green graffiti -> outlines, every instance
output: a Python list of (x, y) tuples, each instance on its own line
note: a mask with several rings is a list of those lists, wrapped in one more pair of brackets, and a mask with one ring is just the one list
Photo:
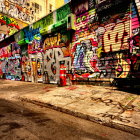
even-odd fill
[(53, 24), (53, 13), (50, 14), (40, 20), (33, 24), (33, 29), (42, 28), (44, 28), (52, 24)]
[(6, 21), (6, 24), (10, 24), (11, 22), (10, 18), (6, 17), (8, 16), (3, 16), (3, 20)]
[(71, 12), (69, 4), (66, 4), (66, 5), (58, 9), (56, 12), (57, 17), (57, 21), (63, 20), (63, 19), (67, 17), (67, 14), (68, 16)]

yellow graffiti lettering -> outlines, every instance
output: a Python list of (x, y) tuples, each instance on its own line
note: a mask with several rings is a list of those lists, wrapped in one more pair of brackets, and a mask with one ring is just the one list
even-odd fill
[(113, 30), (109, 30), (105, 32), (103, 39), (104, 44), (104, 48), (105, 52), (116, 51), (118, 51), (122, 49), (126, 49), (130, 48), (128, 46), (128, 41), (127, 41), (130, 36), (129, 25), (130, 27), (130, 21), (127, 21), (123, 23), (118, 23)]
[(102, 51), (103, 53), (102, 46), (97, 49), (97, 55), (99, 59), (101, 56)]
[(117, 62), (116, 69), (117, 69), (119, 65), (122, 67), (122, 73), (119, 75), (118, 76), (119, 72), (117, 70), (116, 73), (117, 78), (126, 78), (128, 75), (130, 70), (130, 66), (129, 63), (122, 58), (123, 56), (123, 54), (118, 54), (116, 55), (118, 59), (118, 64)]
[(46, 40), (44, 42), (44, 49), (46, 49), (48, 47), (53, 47), (55, 45), (59, 46), (60, 44), (61, 39), (61, 35), (60, 32), (57, 36), (46, 38)]
[(9, 29), (9, 35), (11, 35), (18, 31), (17, 29)]

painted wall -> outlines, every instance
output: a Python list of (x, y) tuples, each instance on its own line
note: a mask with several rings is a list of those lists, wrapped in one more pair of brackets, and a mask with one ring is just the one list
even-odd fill
[(35, 21), (34, 13), (35, 12), (31, 10), (33, 9), (27, 6), (29, 2), (28, 0), (19, 0), (21, 1), (13, 0), (0, 0), (0, 12), (4, 14), (9, 15), (9, 16), (14, 18), (19, 19), (25, 22), (30, 22)]
[[(71, 70), (71, 59), (69, 50), (70, 48), (70, 32), (67, 32), (66, 24), (67, 18), (67, 16), (71, 13), (69, 4), (68, 4), (63, 7), (48, 15), (42, 19), (24, 29), (23, 29), (25, 41), (29, 43), (26, 45), (26, 49), (27, 55), (25, 56), (26, 55), (23, 56), (22, 67), (23, 78), (25, 81), (42, 82), (43, 82), (43, 80), (46, 75), (48, 76), (48, 80), (52, 83), (57, 83), (59, 79), (59, 73), (60, 61), (65, 61), (65, 65), (67, 66), (67, 70)], [(57, 28), (57, 27), (62, 26), (63, 30), (63, 31)]]
[[(131, 2), (127, 0), (116, 0), (112, 1), (104, 0), (96, 0), (79, 1), (77, 0), (67, 4), (57, 10), (31, 25), (25, 28), (15, 35), (15, 42), (20, 45), (21, 50), (19, 59), (21, 63), (21, 76), (19, 76), (21, 80), (37, 82), (43, 82), (45, 78), (51, 82), (49, 83), (57, 83), (59, 79), (60, 61), (65, 61), (65, 66), (67, 67), (67, 71), (70, 71), (71, 78), (75, 80), (87, 80), (91, 81), (97, 79), (101, 79), (110, 80), (114, 78), (140, 78), (140, 26), (139, 19), (138, 6), (136, 2)], [(6, 66), (4, 68), (3, 66), (11, 63), (8, 55), (3, 53), (5, 48), (9, 48), (5, 46), (0, 52), (1, 58), (0, 67), (1, 65), (0, 73), (4, 73)], [(74, 21), (74, 26), (71, 30), (68, 25), (72, 23)], [(5, 55), (7, 59), (3, 56)]]
[(67, 70), (71, 70), (71, 59), (69, 50), (70, 46), (69, 47), (70, 43), (69, 40), (70, 34), (65, 32), (58, 32), (57, 34), (53, 35), (50, 36), (45, 38), (43, 46), (44, 52), (44, 71), (48, 73), (50, 83), (51, 82), (57, 82), (59, 79), (60, 63), (60, 61), (65, 61), (65, 65), (67, 68)]
[(7, 37), (13, 34), (23, 28), (29, 24), (26, 24), (20, 21), (15, 19), (2, 14), (0, 14), (0, 41), (1, 41)]
[[(95, 8), (90, 9), (93, 2), (84, 1), (83, 3), (77, 3), (73, 10), (76, 16), (76, 23), (75, 21), (76, 31), (73, 36), (72, 51), (73, 58), (72, 56), (72, 65), (75, 75), (76, 79), (94, 80), (96, 78), (101, 78), (99, 79), (108, 78), (106, 79), (115, 78), (138, 77), (140, 76), (135, 73), (137, 70), (138, 74), (140, 69), (139, 62), (139, 25), (138, 16), (135, 11), (136, 11), (133, 3), (130, 4), (128, 1), (123, 2), (121, 1), (115, 1), (112, 3), (108, 1), (104, 0), (105, 1), (97, 1)], [(98, 8), (96, 11), (96, 6)]]
[[(54, 0), (0, 0), (0, 13), (2, 13), (14, 18), (18, 19), (22, 21), (30, 24), (40, 19), (50, 13), (50, 7), (52, 11), (53, 11), (58, 8), (64, 4), (64, 0), (58, 0), (60, 1)], [(52, 9), (50, 6), (51, 3)]]
[(20, 51), (20, 46), (16, 43), (14, 42), (12, 43), (8, 46), (1, 48), (0, 49), (0, 73), (1, 77), (3, 75), (6, 79), (13, 80), (21, 80), (21, 62), (20, 64), (21, 60)]

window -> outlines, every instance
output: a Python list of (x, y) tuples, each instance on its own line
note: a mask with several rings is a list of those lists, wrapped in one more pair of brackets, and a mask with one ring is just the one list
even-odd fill
[[(35, 13), (39, 14), (39, 9), (41, 12), (42, 8), (40, 5), (36, 3), (32, 3), (32, 6), (35, 12)], [(41, 7), (41, 11), (40, 9)]]
[(50, 11), (49, 9), (49, 12), (52, 12), (52, 4), (50, 4), (49, 7)]
[(38, 9), (39, 9), (39, 4), (35, 3), (35, 8)]

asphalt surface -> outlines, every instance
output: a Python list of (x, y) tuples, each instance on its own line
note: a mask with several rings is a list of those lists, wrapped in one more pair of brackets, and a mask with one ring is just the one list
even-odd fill
[(43, 88), (47, 86), (46, 85), (40, 84), (34, 84), (21, 82), (7, 81), (1, 81), (0, 79), (0, 140), (119, 140), (140, 140), (140, 137), (134, 135), (129, 133), (111, 128), (89, 121), (72, 116), (61, 112), (44, 107), (21, 101), (16, 98), (15, 97), (19, 95), (17, 94), (23, 95), (28, 92), (30, 93), (35, 90), (39, 88)]

